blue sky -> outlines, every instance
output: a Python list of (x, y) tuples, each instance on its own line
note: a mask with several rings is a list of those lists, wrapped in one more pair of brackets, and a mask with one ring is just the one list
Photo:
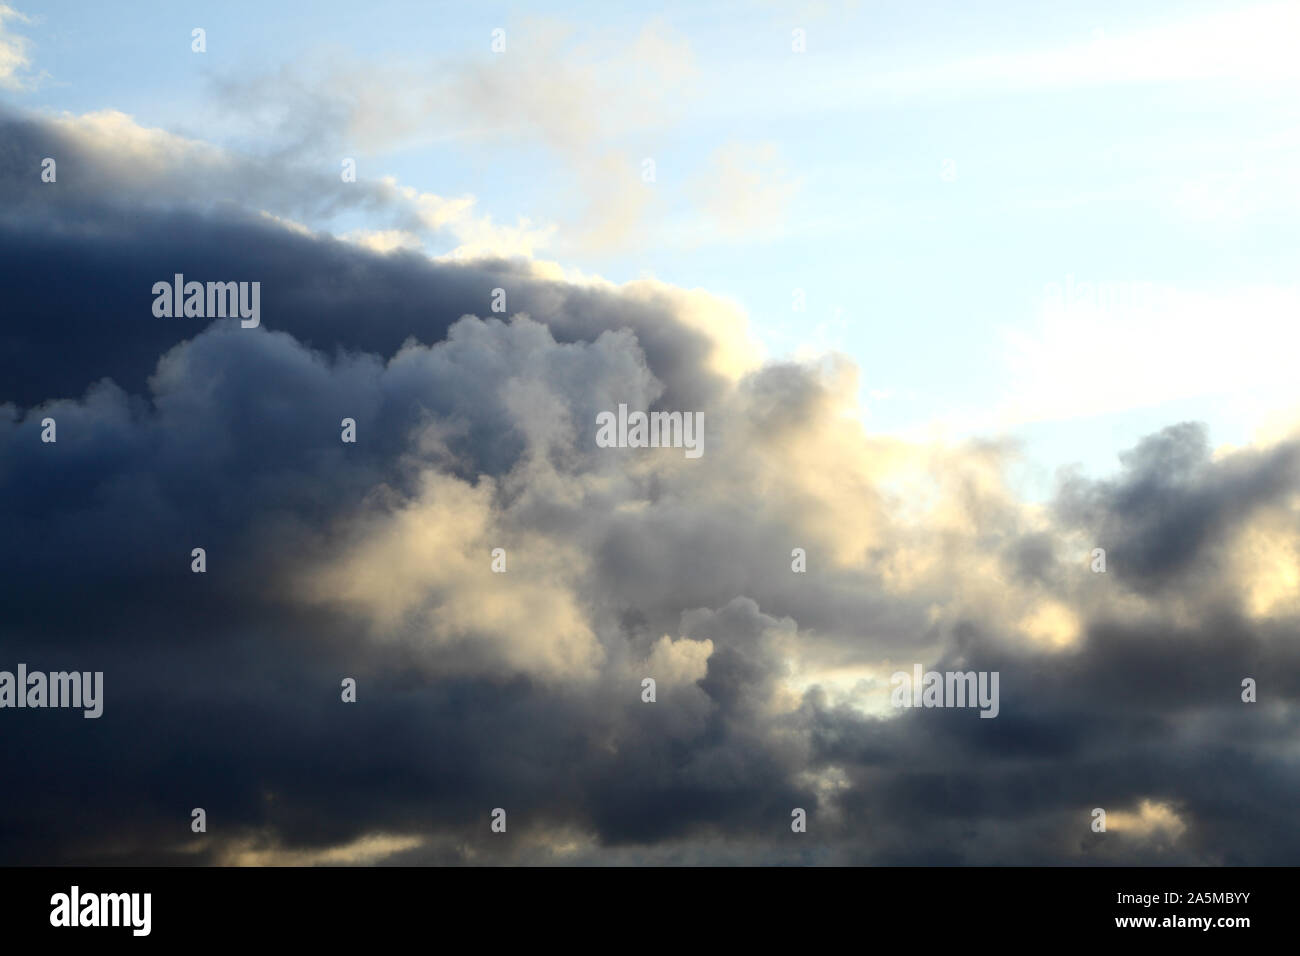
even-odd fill
[[(357, 158), (360, 179), (390, 176), (403, 186), (451, 201), (471, 198), (476, 242), (537, 257), (620, 283), (643, 275), (728, 298), (742, 308), (772, 358), (842, 350), (858, 364), (864, 420), (871, 431), (907, 435), (1011, 437), (1025, 443), (1022, 492), (1042, 499), (1059, 465), (1104, 475), (1140, 436), (1182, 419), (1207, 421), (1214, 444), (1239, 444), (1297, 408), (1289, 352), (1294, 355), (1300, 196), (1300, 68), (1291, 49), (1299, 19), (1294, 4), (1172, 3), (1000, 4), (995, 12), (966, 3), (431, 5), (416, 17), (401, 3), (315, 4), (309, 24), (293, 7), (259, 3), (98, 5), (20, 2), (2, 34), (22, 50), (3, 95), (15, 105), (44, 112), (123, 111), (139, 125), (312, 168), (336, 169), (343, 155)], [(1069, 282), (1148, 290), (1117, 308), (1074, 307), (1053, 323), (1047, 288)], [(353, 213), (304, 224), (359, 237), (372, 225)], [(436, 256), (466, 244), (465, 228), (414, 241)], [(192, 28), (206, 29), (207, 52), (191, 51)], [(1251, 349), (1265, 335), (1281, 346), (1272, 357)], [(793, 30), (805, 30), (806, 52), (792, 51)], [(505, 29), (505, 51), (489, 48), (495, 28)], [(654, 183), (642, 181), (645, 159), (654, 159)]]

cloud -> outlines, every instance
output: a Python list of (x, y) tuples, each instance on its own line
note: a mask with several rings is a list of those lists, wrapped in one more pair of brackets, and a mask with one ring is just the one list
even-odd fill
[(223, 848), (220, 858), (220, 866), (286, 866), (361, 865), (372, 864), (424, 845), (424, 839), (419, 836), (402, 836), (372, 833), (339, 846), (306, 851), (260, 846), (251, 838), (242, 843), (236, 842)]
[(1107, 815), (1107, 830), (1146, 837), (1162, 833), (1175, 840), (1186, 830), (1186, 826), (1173, 808), (1166, 804), (1143, 799), (1136, 813), (1117, 811)]
[[(111, 109), (78, 115), (64, 114), (43, 119), (19, 113), (5, 118), (12, 140), (5, 145), (5, 156), (13, 161), (0, 183), (0, 191), (11, 204), (11, 216), (32, 199), (112, 205), (119, 209), (131, 204), (153, 210), (210, 210), (220, 206), (256, 209), (306, 230), (305, 221), (324, 231), (348, 216), (364, 215), (370, 223), (386, 223), (386, 228), (340, 230), (342, 237), (382, 252), (451, 242), (447, 255), (458, 259), (528, 257), (550, 243), (557, 227), (521, 219), (512, 227), (478, 214), (475, 196), (449, 198), (401, 184), (393, 176), (368, 177), (366, 163), (361, 163), (356, 182), (343, 182), (340, 169), (323, 170), (293, 158), (245, 154), (160, 129), (141, 126), (131, 116)], [(26, 191), (26, 179), (44, 157), (55, 158), (57, 178), (50, 196)]]
[[(214, 81), (214, 100), (240, 139), (281, 143), (274, 159), (298, 161), (323, 154), (356, 155), (363, 144), (368, 155), (444, 141), (472, 155), (476, 163), (489, 170), (500, 152), (538, 149), (560, 167), (538, 165), (536, 175), (553, 183), (552, 189), (567, 200), (556, 208), (575, 211), (560, 223), (522, 223), (515, 227), (514, 248), (526, 255), (544, 242), (562, 243), (565, 250), (606, 251), (643, 244), (648, 231), (646, 219), (657, 200), (641, 178), (646, 141), (674, 122), (691, 94), (698, 72), (692, 47), (665, 22), (653, 19), (633, 35), (590, 25), (582, 27), (555, 19), (528, 17), (505, 26), (505, 50), (494, 53), (486, 31), (481, 52), (432, 68), (425, 62), (360, 63), (343, 56), (303, 60), (272, 72), (224, 76)], [(466, 252), (484, 248), (482, 235), (465, 240)], [(500, 254), (500, 240), (488, 248)]]
[[(1293, 286), (1262, 286), (1220, 290), (1181, 289), (1139, 281), (1096, 281), (1070, 276), (1047, 285), (1037, 322), (1026, 328), (1002, 329), (1005, 394), (983, 423), (987, 427), (1088, 417), (1209, 395), (1288, 394), (1292, 373), (1282, 356), (1300, 347), (1300, 337), (1288, 317), (1300, 310), (1300, 289)], [(1260, 341), (1274, 342), (1278, 348), (1260, 351)]]
[(718, 148), (712, 155), (708, 170), (697, 177), (694, 187), (699, 206), (714, 221), (710, 224), (724, 235), (731, 237), (760, 233), (768, 235), (777, 232), (802, 184), (785, 170), (776, 147), (770, 143), (756, 145), (733, 143)]
[[(1300, 530), (1300, 444), (1296, 436), (1214, 453), (1196, 423), (1175, 424), (1139, 442), (1105, 482), (1066, 474), (1049, 506), (1020, 502), (1006, 477), (1017, 450), (1007, 443), (920, 444), (866, 434), (856, 413), (857, 369), (841, 355), (814, 363), (762, 362), (733, 303), (656, 282), (575, 281), (531, 260), (436, 260), (297, 230), (247, 207), (187, 203), (182, 171), (152, 204), (74, 185), (113, 181), (112, 138), (137, 133), (112, 119), (104, 147), (77, 152), (68, 191), (13, 172), (0, 180), (1, 290), (9, 316), (0, 345), (0, 574), (8, 584), (0, 663), (105, 671), (105, 715), (95, 723), (48, 710), (6, 711), (0, 756), (11, 782), (0, 796), (0, 860), (11, 863), (1138, 863), (1282, 863), (1300, 849), (1286, 818), (1296, 780), (1293, 733), (1300, 681), (1293, 557)], [(191, 278), (262, 281), (262, 326), (151, 315), (151, 285), (179, 271)], [(968, 710), (888, 707), (888, 674), (911, 667), (1000, 673), (1000, 716), (984, 721)], [(619, 405), (705, 414), (705, 455), (595, 445), (595, 415)], [(7, 118), (0, 138), (12, 156), (60, 136), (59, 119)], [(1103, 836), (1090, 831), (1092, 806), (1114, 808), (1121, 825)], [(208, 810), (211, 832), (196, 840), (187, 816), (195, 805)], [(494, 807), (509, 812), (509, 840), (487, 828)], [(789, 832), (793, 807), (809, 811), (809, 833)], [(1259, 680), (1259, 704), (1240, 701), (1242, 678)], [(1089, 570), (1091, 548), (1107, 548), (1107, 573)], [(207, 572), (190, 572), (191, 548), (206, 548)], [(196, 152), (194, 196), (212, 171)], [(657, 702), (641, 701), (642, 678), (659, 681)], [(356, 420), (357, 443), (340, 441), (341, 419)], [(40, 441), (45, 417), (57, 419), (58, 442)], [(339, 698), (346, 677), (357, 681), (357, 704)], [(792, 571), (792, 549), (806, 550), (807, 572)], [(495, 288), (506, 291), (506, 313), (490, 310)], [(491, 570), (495, 547), (506, 550), (506, 572)]]
[(0, 88), (18, 92), (30, 89), (35, 85), (37, 79), (30, 75), (32, 61), (29, 51), (31, 43), (26, 37), (10, 32), (7, 22), (30, 24), (34, 21), (7, 4), (0, 4)]
[(1285, 39), (1300, 27), (1300, 17), (1292, 3), (1268, 3), (1186, 17), (1176, 22), (1122, 32), (1107, 32), (1100, 24), (1087, 36), (1046, 49), (1007, 52), (954, 59), (944, 64), (881, 74), (864, 87), (873, 96), (966, 96), (976, 93), (998, 93), (1205, 80), (1269, 87), (1294, 81), (1298, 68)]

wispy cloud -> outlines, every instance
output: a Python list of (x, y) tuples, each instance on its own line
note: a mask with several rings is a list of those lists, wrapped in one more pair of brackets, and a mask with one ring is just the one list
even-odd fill
[(10, 24), (33, 24), (33, 19), (7, 4), (0, 4), (0, 88), (16, 91), (30, 90), (39, 80), (39, 76), (32, 75), (31, 40), (14, 32)]

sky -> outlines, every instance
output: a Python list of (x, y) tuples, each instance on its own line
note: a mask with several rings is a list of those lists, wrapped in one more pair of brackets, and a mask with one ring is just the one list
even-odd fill
[[(1296, 343), (1297, 112), (1300, 71), (1289, 47), (1299, 16), (1293, 4), (1151, 3), (1024, 4), (896, 3), (478, 6), (473, 10), (383, 2), (319, 6), (308, 23), (294, 8), (256, 3), (132, 4), (129, 29), (120, 11), (74, 3), (33, 6), (30, 25), (8, 19), (30, 62), (12, 99), (26, 108), (79, 114), (118, 109), (140, 125), (325, 171), (354, 155), (363, 178), (384, 177), (447, 201), (472, 201), (461, 227), (387, 238), (443, 255), (468, 245), (530, 253), (619, 282), (645, 276), (727, 297), (745, 311), (770, 355), (843, 350), (859, 365), (862, 414), (874, 432), (971, 436), (997, 430), (1026, 444), (1025, 493), (1047, 497), (1056, 467), (1077, 464), (1099, 477), (1118, 468), (1117, 453), (1167, 419), (1205, 420), (1215, 443), (1248, 442), (1262, 413), (1293, 400), (1288, 363), (1253, 369), (1250, 356), (1220, 352), (1224, 324)], [(1080, 317), (1081, 347), (1059, 343), (1048, 289), (1069, 282), (1154, 289), (1148, 300)], [(1149, 355), (1178, 330), (1189, 356), (1177, 369), (1151, 369)], [(311, 228), (366, 232), (361, 215), (315, 216)], [(211, 41), (202, 56), (169, 39), (201, 23)], [(491, 52), (491, 30), (505, 30), (505, 52)], [(642, 160), (655, 161), (655, 183), (642, 182)], [(792, 52), (794, 29), (804, 30), (805, 53)]]
[[(1071, 3), (313, 4), (19, 3), (0, 5), (0, 450), (7, 620), (0, 630), (0, 665), (105, 671), (104, 717), (1, 710), (0, 757), (27, 782), (0, 797), (0, 862), (327, 863), (1292, 863), (1299, 844), (1285, 806), (1297, 781), (1295, 627), (1300, 614), (1300, 396), (1295, 386), (1300, 250), (1300, 9), (1294, 3)], [(1000, 714), (892, 707), (889, 675), (913, 667), (1000, 673)], [(705, 453), (599, 446), (594, 416), (620, 406), (704, 414)], [(174, 276), (261, 283), (261, 324), (156, 314), (151, 288)], [(509, 839), (486, 828), (494, 807), (511, 812)], [(1268, 677), (1257, 703), (1242, 700), (1242, 680)], [(808, 810), (808, 832), (790, 832), (791, 808)], [(358, 680), (357, 703), (338, 699), (343, 677)], [(200, 834), (188, 822), (200, 805), (215, 822)], [(1107, 833), (1089, 828), (1095, 807), (1111, 814)]]

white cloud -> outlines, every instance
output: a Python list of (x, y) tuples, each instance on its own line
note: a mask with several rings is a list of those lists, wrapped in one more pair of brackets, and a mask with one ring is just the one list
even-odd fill
[(30, 77), (31, 60), (29, 52), (30, 41), (26, 38), (10, 32), (6, 25), (6, 21), (14, 21), (30, 25), (33, 20), (6, 4), (0, 4), (0, 88), (18, 91), (29, 89), (35, 84), (36, 78)]
[(1029, 422), (1076, 419), (1208, 395), (1294, 390), (1294, 356), (1300, 349), (1300, 329), (1293, 319), (1300, 314), (1300, 288), (1262, 285), (1215, 292), (1196, 292), (1153, 286), (1144, 294), (1122, 295), (1114, 306), (1100, 302), (1060, 304), (1045, 300), (1038, 323), (1028, 329), (1003, 328), (1006, 389), (1002, 403), (986, 426), (1002, 427)]
[(1068, 88), (1207, 79), (1220, 79), (1270, 84), (1300, 77), (1300, 60), (1294, 56), (1295, 37), (1300, 34), (1300, 8), (1293, 3), (1279, 3), (1223, 12), (1125, 33), (1104, 31), (1048, 49), (973, 57), (930, 68), (897, 71), (875, 78), (869, 87), (880, 93), (927, 93)]
[(790, 205), (802, 186), (802, 182), (788, 173), (776, 145), (772, 143), (752, 144), (728, 143), (714, 152), (707, 168), (693, 183), (696, 200), (707, 216), (707, 227), (727, 237), (750, 236), (768, 236), (781, 231)]

